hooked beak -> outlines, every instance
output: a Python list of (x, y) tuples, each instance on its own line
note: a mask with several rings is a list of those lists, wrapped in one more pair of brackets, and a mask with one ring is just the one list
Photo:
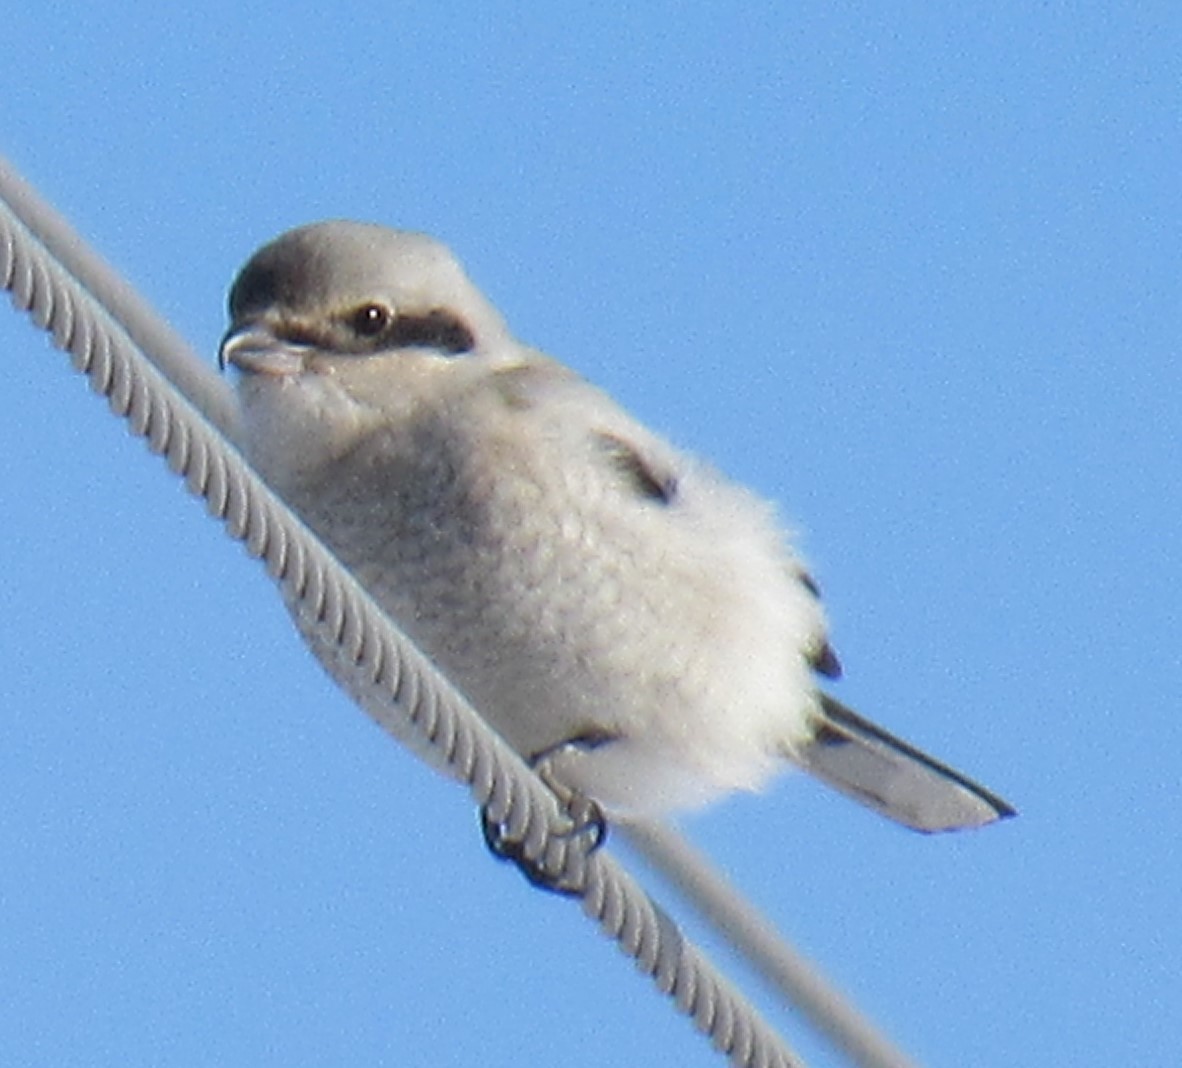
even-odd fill
[(277, 377), (299, 374), (305, 370), (305, 359), (310, 346), (280, 339), (267, 329), (256, 324), (247, 324), (230, 330), (223, 339), (218, 349), (218, 366), (223, 372), (229, 364), (246, 374), (259, 374)]

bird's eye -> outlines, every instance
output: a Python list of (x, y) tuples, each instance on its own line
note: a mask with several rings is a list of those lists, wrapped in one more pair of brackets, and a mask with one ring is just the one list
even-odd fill
[(389, 308), (379, 303), (368, 303), (359, 307), (349, 315), (349, 323), (354, 332), (360, 336), (369, 338), (376, 337), (383, 333), (390, 325), (394, 316)]

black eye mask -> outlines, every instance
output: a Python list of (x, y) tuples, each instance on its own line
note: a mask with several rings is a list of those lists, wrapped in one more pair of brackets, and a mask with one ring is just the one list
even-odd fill
[(436, 349), (454, 355), (470, 352), (474, 348), (475, 340), (469, 328), (459, 319), (444, 309), (434, 309), (423, 315), (398, 314), (381, 336), (382, 347), (420, 347)]

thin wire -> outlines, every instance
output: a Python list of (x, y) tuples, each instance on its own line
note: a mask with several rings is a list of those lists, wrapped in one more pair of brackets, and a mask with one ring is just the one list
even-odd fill
[[(169, 466), (252, 555), (261, 558), (291, 604), (298, 606), (302, 625), (329, 649), (365, 708), (385, 728), (467, 784), (474, 799), (522, 845), (522, 852), (582, 899), (583, 909), (734, 1064), (743, 1068), (804, 1068), (799, 1058), (605, 851), (587, 853), (582, 837), (563, 837), (568, 828), (550, 792), (373, 603), (353, 578), (252, 471), (224, 436), (235, 428), (225, 389), (194, 359), (188, 349), (24, 182), (0, 159), (0, 283), (72, 359), (91, 384)], [(207, 401), (211, 419), (194, 406)]]
[(739, 952), (819, 1031), (827, 1036), (858, 1068), (917, 1068), (917, 1064), (895, 1046), (819, 974), (815, 966), (784, 941), (766, 919), (736, 892), (735, 888), (682, 837), (657, 824), (631, 824), (619, 829), (627, 840), (682, 893), (711, 924), (729, 938)]

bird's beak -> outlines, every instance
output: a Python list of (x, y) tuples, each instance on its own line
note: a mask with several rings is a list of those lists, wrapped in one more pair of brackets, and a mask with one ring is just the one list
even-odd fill
[(231, 328), (221, 342), (218, 352), (218, 368), (224, 371), (228, 364), (247, 374), (258, 374), (280, 377), (298, 374), (305, 370), (305, 358), (311, 347), (277, 338), (271, 331), (255, 323)]

